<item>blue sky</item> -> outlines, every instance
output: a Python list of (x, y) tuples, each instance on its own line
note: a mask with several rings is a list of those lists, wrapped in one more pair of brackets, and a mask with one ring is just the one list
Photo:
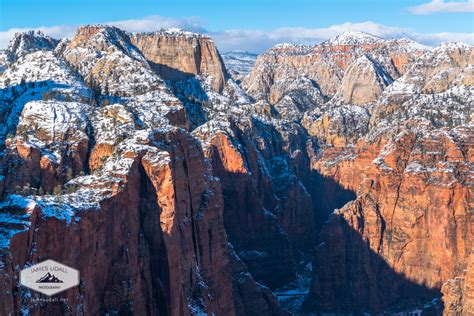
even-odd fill
[(242, 0), (238, 1), (212, 0), (189, 1), (183, 0), (62, 0), (0, 0), (0, 39), (3, 47), (14, 31), (33, 28), (39, 28), (53, 36), (63, 36), (70, 37), (75, 27), (82, 24), (99, 23), (111, 23), (133, 31), (147, 31), (163, 27), (175, 26), (209, 34), (214, 38), (222, 51), (240, 48), (258, 52), (280, 41), (308, 43), (320, 41), (346, 30), (361, 30), (381, 36), (397, 37), (406, 35), (427, 44), (436, 44), (441, 41), (460, 40), (473, 43), (474, 23), (474, 0), (445, 1), (441, 0), (320, 0)]

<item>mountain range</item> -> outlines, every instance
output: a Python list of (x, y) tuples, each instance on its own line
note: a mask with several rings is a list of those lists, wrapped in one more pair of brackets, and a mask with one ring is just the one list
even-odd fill
[[(237, 315), (388, 314), (469, 315), (474, 312), (473, 198), (474, 176), (474, 47), (460, 43), (447, 43), (431, 48), (407, 39), (384, 39), (360, 32), (348, 32), (317, 45), (279, 44), (257, 56), (240, 51), (221, 55), (210, 37), (177, 29), (165, 29), (148, 33), (130, 33), (112, 26), (90, 25), (79, 27), (72, 39), (54, 39), (39, 32), (17, 33), (0, 58), (0, 314), (67, 315), (119, 314), (152, 315)], [(48, 257), (80, 270), (81, 285), (60, 294), (67, 299), (57, 303), (35, 304), (32, 293), (19, 285), (17, 270)]]

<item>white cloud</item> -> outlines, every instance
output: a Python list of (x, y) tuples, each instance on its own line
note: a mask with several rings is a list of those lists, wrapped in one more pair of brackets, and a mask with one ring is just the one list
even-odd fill
[(421, 34), (414, 34), (411, 36), (414, 40), (427, 45), (433, 46), (437, 45), (442, 42), (462, 42), (467, 44), (474, 45), (474, 33), (462, 33), (445, 32), (441, 33)]
[(70, 25), (63, 25), (59, 26), (55, 26), (47, 27), (44, 26), (36, 28), (13, 28), (6, 31), (0, 32), (0, 49), (3, 49), (7, 47), (9, 42), (13, 37), (15, 33), (19, 32), (23, 32), (31, 30), (39, 30), (48, 35), (54, 38), (71, 38), (75, 31), (77, 27)]
[(407, 32), (403, 29), (394, 27), (390, 27), (370, 22), (362, 23), (346, 23), (325, 28), (309, 28), (293, 27), (279, 28), (271, 31), (249, 30), (227, 30), (219, 32), (209, 32), (208, 35), (212, 37), (220, 49), (224, 51), (239, 49), (260, 52), (276, 44), (284, 42), (303, 44), (313, 44), (318, 43), (338, 35), (347, 31), (363, 31), (378, 36), (388, 38), (399, 37)]
[[(313, 44), (321, 42), (347, 31), (363, 31), (384, 38), (392, 38), (409, 37), (427, 45), (436, 45), (445, 41), (460, 41), (470, 44), (474, 44), (474, 33), (433, 33), (423, 34), (417, 33), (410, 29), (388, 26), (369, 21), (360, 23), (344, 23), (321, 28), (283, 27), (268, 31), (236, 29), (217, 31), (210, 31), (205, 29), (201, 20), (195, 17), (180, 19), (169, 18), (158, 16), (151, 16), (140, 19), (107, 22), (102, 24), (114, 25), (125, 30), (133, 32), (152, 31), (162, 28), (175, 27), (209, 35), (216, 43), (221, 52), (236, 50), (245, 50), (259, 53), (278, 43), (287, 42), (301, 44)], [(64, 25), (62, 26), (36, 28), (55, 38), (71, 37), (78, 26)], [(5, 48), (15, 32), (28, 30), (18, 28), (0, 32), (0, 49)]]
[(162, 28), (168, 28), (175, 27), (195, 32), (202, 33), (207, 32), (202, 26), (202, 21), (196, 17), (192, 17), (180, 19), (170, 18), (158, 16), (150, 16), (139, 19), (134, 19), (118, 21), (107, 22), (102, 24), (112, 25), (125, 30), (132, 32), (142, 32), (153, 31)]
[(441, 12), (449, 12), (453, 13), (458, 12), (474, 12), (474, 0), (460, 1), (449, 1), (445, 2), (444, 0), (432, 0), (431, 2), (416, 6), (410, 7), (409, 11), (415, 14), (422, 15), (431, 14)]
[(450, 42), (457, 41), (469, 44), (474, 45), (474, 33), (469, 33), (455, 32), (429, 33), (423, 34), (417, 33), (410, 29), (383, 25), (368, 21), (360, 23), (346, 23), (330, 26), (326, 28), (279, 28), (271, 31), (251, 30), (228, 30), (217, 32), (209, 32), (208, 35), (212, 37), (216, 43), (220, 51), (224, 52), (234, 50), (246, 50), (254, 52), (261, 52), (276, 44), (286, 42), (298, 44), (313, 44), (318, 43), (348, 31), (361, 31), (384, 38), (398, 38), (407, 37), (426, 45), (433, 46), (440, 44), (442, 42)]

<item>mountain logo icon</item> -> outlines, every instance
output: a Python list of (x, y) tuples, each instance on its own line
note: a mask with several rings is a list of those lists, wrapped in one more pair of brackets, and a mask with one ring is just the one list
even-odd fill
[(27, 266), (20, 271), (20, 284), (30, 289), (48, 296), (52, 296), (69, 289), (78, 286), (80, 282), (80, 278), (79, 271), (76, 269), (51, 259), (46, 260), (30, 266)]
[(48, 272), (48, 273), (36, 281), (36, 283), (63, 283), (63, 281), (59, 279), (54, 275), (53, 275)]

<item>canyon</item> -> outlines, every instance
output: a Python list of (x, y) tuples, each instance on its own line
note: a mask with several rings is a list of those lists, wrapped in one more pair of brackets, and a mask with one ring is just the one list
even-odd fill
[[(472, 190), (474, 185), (474, 47), (460, 43), (445, 43), (433, 49), (408, 39), (384, 39), (360, 32), (348, 32), (317, 45), (279, 44), (256, 57), (240, 52), (221, 56), (211, 37), (177, 29), (165, 29), (149, 33), (130, 33), (112, 26), (92, 25), (79, 27), (72, 39), (57, 40), (36, 31), (17, 33), (7, 49), (0, 52), (0, 311), (0, 315), (109, 315), (238, 315), (385, 314), (474, 315), (474, 231)], [(61, 300), (49, 302), (19, 283), (19, 271), (49, 258), (80, 270), (80, 285), (57, 295)]]

